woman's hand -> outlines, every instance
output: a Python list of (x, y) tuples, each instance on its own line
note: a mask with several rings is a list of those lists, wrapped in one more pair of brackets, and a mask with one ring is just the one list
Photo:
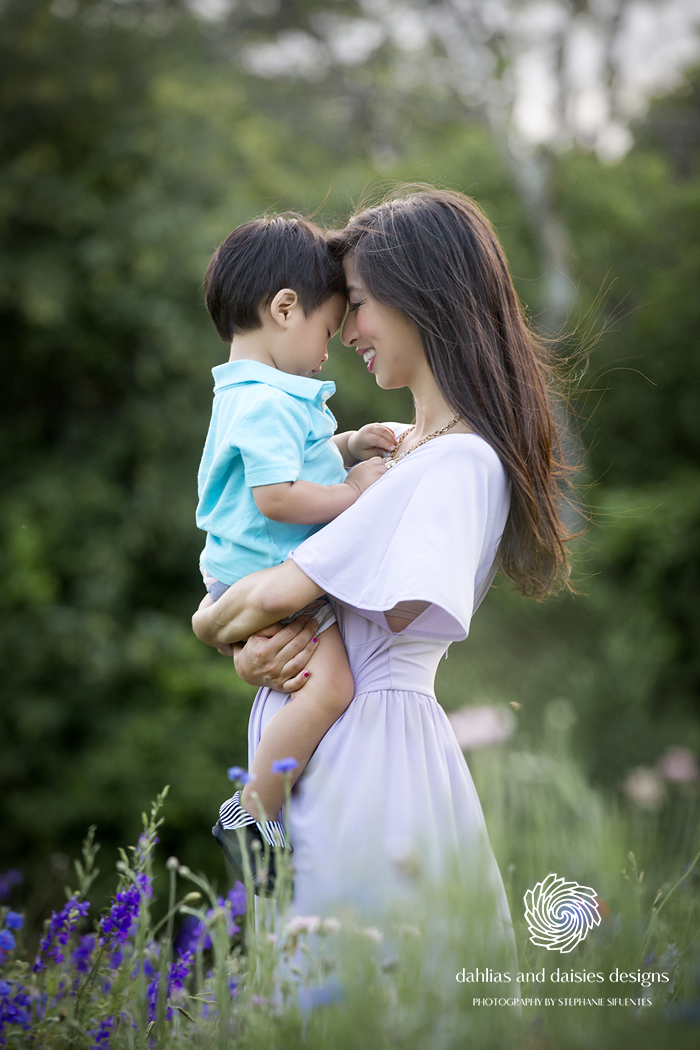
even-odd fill
[(283, 692), (293, 692), (301, 688), (309, 679), (309, 673), (305, 669), (318, 644), (316, 636), (317, 622), (305, 616), (301, 616), (288, 625), (274, 624), (250, 636), (245, 643), (238, 643), (233, 646), (234, 665), (239, 676), (249, 684), (259, 687), (264, 686)]

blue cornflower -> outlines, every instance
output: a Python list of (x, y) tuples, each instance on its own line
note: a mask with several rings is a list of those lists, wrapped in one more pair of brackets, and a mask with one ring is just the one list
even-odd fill
[(8, 996), (11, 992), (11, 984), (5, 981), (0, 981), (0, 996)]
[(244, 784), (248, 783), (255, 779), (255, 775), (250, 773), (241, 767), (234, 766), (227, 769), (227, 776), (232, 781), (239, 781)]
[(296, 759), (292, 757), (290, 757), (272, 762), (271, 771), (274, 773), (286, 773), (295, 770), (299, 764)]
[(9, 930), (4, 929), (0, 931), (0, 950), (4, 952), (13, 950), (15, 946), (15, 939)]
[(24, 917), (20, 914), (10, 910), (5, 917), (5, 924), (8, 928), (17, 930), (22, 928), (24, 924)]

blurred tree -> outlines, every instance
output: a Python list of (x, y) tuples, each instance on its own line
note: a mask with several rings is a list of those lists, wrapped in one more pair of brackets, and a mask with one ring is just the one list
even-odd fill
[[(668, 70), (648, 71), (644, 88), (629, 58), (629, 39), (639, 36), (639, 9), (644, 6), (647, 44), (668, 34), (670, 0), (663, 0), (652, 9), (636, 0), (557, 0), (545, 5), (536, 0), (385, 0), (381, 4), (296, 0), (270, 18), (270, 8), (242, 0), (230, 5), (229, 25), (237, 28), (234, 47), (247, 67), (261, 77), (305, 79), (351, 105), (380, 162), (399, 147), (404, 122), (397, 118), (407, 104), (424, 109), (426, 98), (462, 110), (462, 120), (484, 123), (510, 174), (538, 259), (540, 284), (531, 296), (539, 324), (546, 332), (559, 332), (576, 302), (573, 248), (555, 193), (561, 154), (574, 143), (607, 156), (619, 156), (630, 143), (628, 124), (637, 111), (640, 92), (648, 91)], [(687, 14), (686, 43), (698, 43), (695, 20)], [(240, 32), (242, 18), (247, 31)]]
[(589, 352), (589, 370), (578, 382), (575, 401), (586, 451), (591, 519), (589, 534), (579, 543), (576, 557), (583, 596), (529, 607), (500, 588), (474, 624), (466, 672), (457, 660), (443, 669), (443, 680), (470, 674), (475, 694), (520, 702), (524, 727), (534, 734), (543, 707), (560, 696), (573, 700), (579, 721), (576, 743), (579, 754), (595, 777), (615, 786), (631, 765), (654, 762), (667, 746), (680, 743), (700, 749), (700, 614), (696, 599), (700, 582), (700, 354), (698, 349), (700, 266), (700, 171), (687, 142), (678, 161), (672, 129), (681, 121), (691, 128), (697, 120), (699, 71), (693, 71), (678, 91), (653, 103), (646, 119), (637, 125), (638, 144), (619, 162), (605, 165), (588, 153), (571, 153), (562, 165), (556, 188), (558, 203), (576, 247), (582, 309), (596, 317), (591, 327), (600, 332)]
[(210, 368), (224, 353), (202, 306), (201, 283), (208, 256), (221, 236), (286, 185), (300, 183), (283, 159), (285, 131), (251, 109), (242, 78), (228, 69), (221, 79), (199, 26), (179, 3), (79, 3), (14, 0), (0, 9), (0, 108), (2, 122), (0, 194), (0, 319), (5, 337), (0, 455), (4, 480), (0, 507), (3, 557), (1, 656), (3, 665), (2, 762), (3, 855), (37, 861), (60, 842), (68, 849), (94, 820), (105, 842), (123, 841), (146, 801), (167, 781), (173, 783), (167, 833), (205, 858), (214, 803), (226, 789), (225, 767), (245, 762), (245, 703), (251, 695), (224, 661), (193, 639), (188, 622), (198, 593), (197, 558), (203, 537), (194, 529), (195, 475), (209, 410)]

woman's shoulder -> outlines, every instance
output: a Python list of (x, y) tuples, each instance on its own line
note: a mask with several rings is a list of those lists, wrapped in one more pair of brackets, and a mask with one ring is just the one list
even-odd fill
[[(502, 462), (498, 454), (486, 440), (474, 432), (441, 435), (412, 450), (402, 461), (402, 465), (408, 465), (411, 460), (415, 472), (434, 469), (438, 464), (443, 464), (448, 469), (480, 469), (501, 478), (505, 473)], [(398, 437), (401, 431), (407, 429), (407, 425), (386, 423), (387, 426), (400, 428), (394, 431)]]

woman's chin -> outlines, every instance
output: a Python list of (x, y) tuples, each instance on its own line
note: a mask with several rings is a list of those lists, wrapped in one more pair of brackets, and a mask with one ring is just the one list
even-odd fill
[(406, 384), (381, 377), (381, 376), (375, 373), (374, 374), (375, 381), (377, 386), (384, 390), (399, 389), (405, 386)]

